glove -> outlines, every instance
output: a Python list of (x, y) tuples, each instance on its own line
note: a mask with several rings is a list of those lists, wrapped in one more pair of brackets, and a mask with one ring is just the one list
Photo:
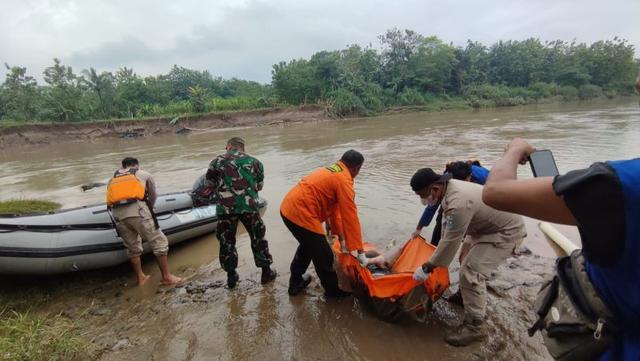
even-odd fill
[(357, 255), (357, 258), (359, 262), (362, 267), (366, 267), (368, 265), (369, 261), (364, 252), (359, 251)]
[(427, 280), (429, 276), (429, 274), (424, 271), (422, 266), (420, 266), (414, 271), (413, 275), (413, 279), (417, 281), (423, 282)]
[(421, 228), (419, 229), (414, 230), (411, 234), (411, 239), (416, 238), (416, 237), (421, 235), (422, 228), (421, 230)]

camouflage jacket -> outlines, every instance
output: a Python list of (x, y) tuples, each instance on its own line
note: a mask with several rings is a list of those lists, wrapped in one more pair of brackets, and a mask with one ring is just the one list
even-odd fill
[(207, 183), (215, 189), (215, 195), (214, 199), (217, 204), (217, 215), (251, 213), (259, 211), (257, 202), (258, 196), (258, 191), (262, 189), (264, 178), (264, 169), (262, 163), (255, 158), (245, 153), (234, 150), (229, 150), (224, 154), (220, 155), (211, 161), (206, 175)]

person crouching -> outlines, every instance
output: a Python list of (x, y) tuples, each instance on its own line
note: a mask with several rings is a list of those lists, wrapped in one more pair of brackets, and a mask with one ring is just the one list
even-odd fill
[(288, 292), (292, 297), (303, 291), (311, 281), (311, 276), (305, 272), (312, 261), (327, 297), (343, 297), (350, 294), (339, 288), (337, 275), (333, 267), (334, 256), (324, 233), (323, 223), (328, 223), (331, 234), (336, 235), (347, 252), (357, 251), (357, 258), (362, 266), (367, 266), (368, 260), (363, 251), (362, 234), (355, 201), (354, 181), (364, 161), (362, 154), (354, 150), (346, 151), (339, 161), (330, 166), (317, 169), (302, 179), (288, 193), (282, 202), (280, 210), (284, 223), (299, 243), (290, 267), (291, 273)]
[(527, 234), (522, 217), (514, 214), (498, 211), (484, 204), (482, 200), (482, 186), (474, 183), (453, 179), (451, 174), (439, 175), (429, 168), (424, 168), (417, 171), (411, 179), (411, 188), (426, 203), (434, 207), (440, 204), (443, 210), (442, 237), (432, 257), (414, 272), (414, 279), (424, 282), (435, 267), (448, 267), (454, 258), (464, 239), (464, 247), (468, 252), (460, 264), (460, 290), (464, 305), (464, 320), (462, 325), (452, 332), (447, 333), (444, 341), (455, 346), (464, 346), (486, 337), (487, 333), (485, 321), (487, 296), (486, 281), (497, 267), (513, 254), (517, 246)]
[(169, 247), (167, 238), (157, 225), (152, 212), (157, 197), (155, 183), (151, 174), (140, 169), (138, 159), (127, 157), (122, 160), (122, 168), (116, 171), (107, 186), (107, 204), (114, 218), (116, 227), (119, 235), (122, 239), (125, 246), (139, 286), (144, 285), (150, 277), (143, 272), (141, 262), (141, 256), (143, 251), (142, 240), (149, 243), (156, 258), (160, 269), (163, 285), (175, 285), (184, 280), (169, 273), (167, 257)]

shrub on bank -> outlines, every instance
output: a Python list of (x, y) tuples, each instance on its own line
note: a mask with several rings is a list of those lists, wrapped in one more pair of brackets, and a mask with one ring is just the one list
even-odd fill
[(150, 109), (148, 114), (144, 114), (147, 116), (167, 116), (174, 115), (187, 114), (191, 113), (191, 104), (185, 100), (180, 101), (174, 101), (162, 106), (155, 106)]
[(369, 111), (373, 112), (377, 112), (383, 109), (385, 105), (385, 95), (383, 90), (381, 86), (375, 83), (371, 82), (365, 82), (362, 86), (354, 87), (351, 91), (360, 98), (364, 107)]
[(359, 115), (363, 115), (367, 113), (367, 110), (362, 101), (357, 95), (345, 89), (339, 89), (329, 93), (328, 96), (331, 106), (330, 111), (332, 115), (339, 116)]
[(472, 85), (464, 87), (462, 92), (465, 98), (469, 100), (470, 104), (475, 108), (491, 106), (511, 106), (527, 104), (530, 99), (534, 99), (534, 92), (522, 87), (509, 87), (502, 85), (493, 85), (484, 84), (480, 85)]
[(407, 88), (402, 92), (398, 95), (397, 100), (399, 104), (404, 106), (417, 105), (425, 105), (425, 99), (423, 95), (417, 90), (412, 88)]
[(248, 110), (260, 108), (258, 98), (246, 97), (218, 98), (217, 97), (208, 101), (207, 106), (207, 111), (211, 112), (220, 111), (227, 111)]
[(559, 95), (566, 101), (576, 100), (578, 97), (578, 89), (572, 86), (563, 86), (558, 89), (558, 95)]
[(581, 86), (578, 93), (579, 98), (583, 100), (587, 100), (596, 98), (604, 96), (603, 95), (602, 88), (596, 85), (591, 84), (588, 84)]
[(605, 96), (609, 99), (613, 99), (617, 94), (617, 91), (613, 89), (608, 89), (603, 92)]
[(528, 86), (528, 88), (531, 93), (532, 97), (533, 97), (537, 100), (550, 97), (556, 92), (556, 88), (555, 84), (551, 84), (542, 82), (537, 82)]

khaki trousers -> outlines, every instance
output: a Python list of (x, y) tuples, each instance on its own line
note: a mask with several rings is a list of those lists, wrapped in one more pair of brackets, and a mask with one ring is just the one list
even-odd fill
[(160, 229), (156, 229), (150, 214), (148, 216), (130, 217), (124, 219), (117, 222), (116, 226), (126, 248), (129, 258), (142, 255), (143, 251), (142, 240), (149, 243), (155, 256), (163, 256), (168, 254), (168, 240), (164, 234)]
[[(475, 240), (468, 238), (462, 248), (467, 248), (468, 252), (462, 261), (460, 271), (460, 289), (464, 304), (465, 318), (478, 319), (485, 320), (487, 296), (486, 283), (492, 272), (502, 263), (513, 254), (515, 248), (516, 242), (501, 243), (483, 242), (483, 236)], [(486, 237), (490, 239), (492, 235)]]

